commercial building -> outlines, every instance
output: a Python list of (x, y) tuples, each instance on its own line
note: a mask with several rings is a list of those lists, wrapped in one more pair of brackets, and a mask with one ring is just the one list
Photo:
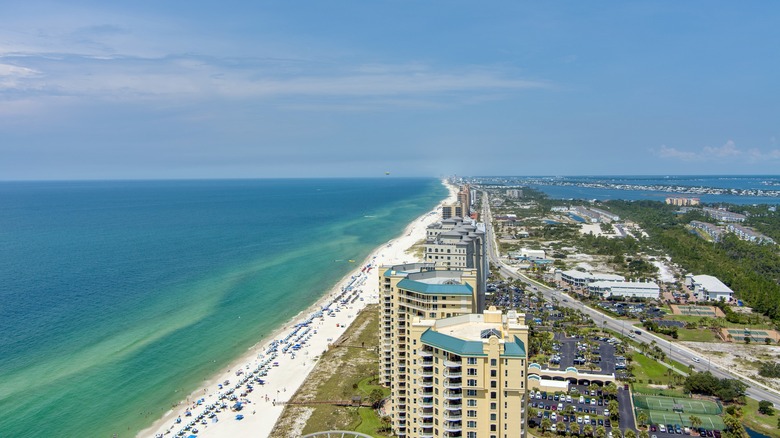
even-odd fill
[(478, 313), (484, 310), (484, 296), (488, 269), (486, 251), (486, 234), (484, 224), (475, 222), (470, 219), (465, 219), (456, 217), (438, 222), (429, 226), (426, 231), (426, 240), (424, 246), (424, 261), (446, 269), (476, 269), (477, 275), (477, 282), (476, 287), (478, 299), (478, 306), (473, 311)]
[(688, 288), (693, 291), (694, 296), (699, 300), (722, 301), (729, 301), (732, 299), (734, 292), (717, 278), (709, 275), (695, 275), (689, 274), (685, 276), (685, 283)]
[(517, 189), (510, 189), (505, 191), (508, 198), (518, 199), (523, 197), (523, 190)]
[(596, 281), (588, 284), (588, 290), (590, 294), (604, 298), (617, 297), (651, 299), (658, 299), (660, 294), (660, 287), (654, 282), (637, 282), (615, 281)]
[(574, 270), (565, 270), (567, 271), (555, 270), (555, 281), (564, 282), (575, 287), (585, 287), (591, 283), (598, 281), (625, 281), (625, 277), (616, 274), (594, 273), (585, 272)]
[(521, 438), (525, 436), (527, 420), (526, 394), (527, 388), (527, 360), (528, 328), (523, 322), (525, 316), (511, 311), (505, 315), (492, 307), (481, 314), (469, 314), (437, 320), (414, 317), (409, 334), (412, 362), (404, 379), (411, 383), (407, 403), (412, 404), (403, 423), (400, 417), (392, 418), (396, 435), (419, 438), (450, 437), (483, 438)]

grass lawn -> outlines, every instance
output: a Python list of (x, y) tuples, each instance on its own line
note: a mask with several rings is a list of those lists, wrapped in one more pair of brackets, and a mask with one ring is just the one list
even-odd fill
[(671, 381), (671, 377), (666, 374), (669, 368), (651, 358), (634, 352), (633, 356), (634, 370), (634, 374), (637, 380), (632, 386), (635, 392), (647, 395), (684, 396), (682, 389), (678, 386), (673, 389), (664, 389), (651, 387), (648, 381), (652, 381), (654, 385), (668, 385)]
[(747, 402), (745, 406), (742, 407), (743, 412), (742, 421), (746, 427), (763, 434), (771, 436), (776, 438), (780, 438), (780, 431), (778, 428), (778, 418), (780, 418), (780, 411), (776, 408), (773, 416), (768, 416), (758, 413), (758, 401), (747, 397)]
[[(351, 400), (355, 395), (367, 400), (373, 390), (380, 389), (385, 397), (389, 394), (389, 389), (376, 384), (378, 357), (376, 351), (379, 342), (378, 329), (379, 312), (377, 306), (373, 304), (360, 313), (342, 338), (343, 342), (336, 342), (340, 346), (332, 348), (323, 354), (317, 365), (291, 401), (298, 402)], [(355, 430), (376, 437), (383, 438), (387, 436), (377, 431), (384, 425), (377, 414), (372, 408), (343, 407), (330, 404), (313, 404), (311, 405), (288, 405), (271, 434), (276, 437), (298, 436), (302, 433), (295, 433), (296, 425), (305, 421), (302, 434), (326, 430)]]
[(707, 329), (678, 329), (678, 337), (677, 341), (709, 342), (722, 342), (711, 330)]

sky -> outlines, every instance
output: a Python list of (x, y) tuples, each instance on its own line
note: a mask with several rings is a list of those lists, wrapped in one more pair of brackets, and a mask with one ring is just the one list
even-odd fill
[(0, 180), (336, 177), (487, 175), (780, 174), (780, 1), (549, 1), (301, 1), (67, 1), (11, 0), (0, 2)]

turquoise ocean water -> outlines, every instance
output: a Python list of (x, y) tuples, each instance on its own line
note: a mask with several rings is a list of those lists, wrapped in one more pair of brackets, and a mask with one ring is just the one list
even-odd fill
[(448, 194), (439, 179), (370, 179), (99, 182), (0, 182), (0, 437), (132, 437), (252, 345), (317, 300), (354, 267), (376, 247), (400, 234), (409, 222), (432, 208)]

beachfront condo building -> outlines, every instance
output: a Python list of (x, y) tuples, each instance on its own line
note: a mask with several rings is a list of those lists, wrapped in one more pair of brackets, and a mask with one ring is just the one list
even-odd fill
[(446, 204), (442, 206), (442, 219), (444, 220), (454, 218), (461, 218), (466, 216), (462, 203), (459, 201), (452, 204)]
[(413, 317), (410, 327), (409, 336), (410, 365), (406, 369), (405, 379), (408, 383), (406, 417), (392, 418), (396, 433), (415, 438), (450, 437), (524, 438), (527, 421), (526, 407), (528, 327), (523, 323), (524, 316), (511, 311), (506, 315), (492, 307), (481, 314), (468, 314), (436, 320)]
[(412, 357), (411, 351), (412, 345), (409, 337), (412, 319), (417, 318), (433, 320), (472, 313), (476, 305), (476, 270), (450, 270), (438, 268), (432, 263), (414, 263), (379, 268), (381, 317), (380, 322), (380, 382), (391, 389), (389, 413), (394, 422), (396, 431), (404, 437), (406, 430), (406, 418), (418, 408), (412, 405), (413, 390), (410, 385), (408, 369), (416, 363), (417, 357)]
[(392, 389), (388, 409), (396, 435), (404, 437), (519, 437), (524, 436), (525, 416), (525, 396), (527, 370), (526, 349), (528, 334), (527, 326), (523, 325), (524, 317), (513, 312), (504, 315), (492, 308), (482, 314), (473, 313), (477, 303), (477, 273), (475, 269), (446, 269), (431, 262), (380, 267), (379, 274), (381, 315), (380, 324), (380, 381)]
[(449, 269), (477, 269), (477, 306), (473, 311), (478, 314), (484, 309), (484, 305), (488, 268), (485, 225), (469, 219), (459, 218), (445, 219), (429, 226), (426, 231), (426, 240), (424, 246), (424, 262), (433, 263), (438, 267)]

